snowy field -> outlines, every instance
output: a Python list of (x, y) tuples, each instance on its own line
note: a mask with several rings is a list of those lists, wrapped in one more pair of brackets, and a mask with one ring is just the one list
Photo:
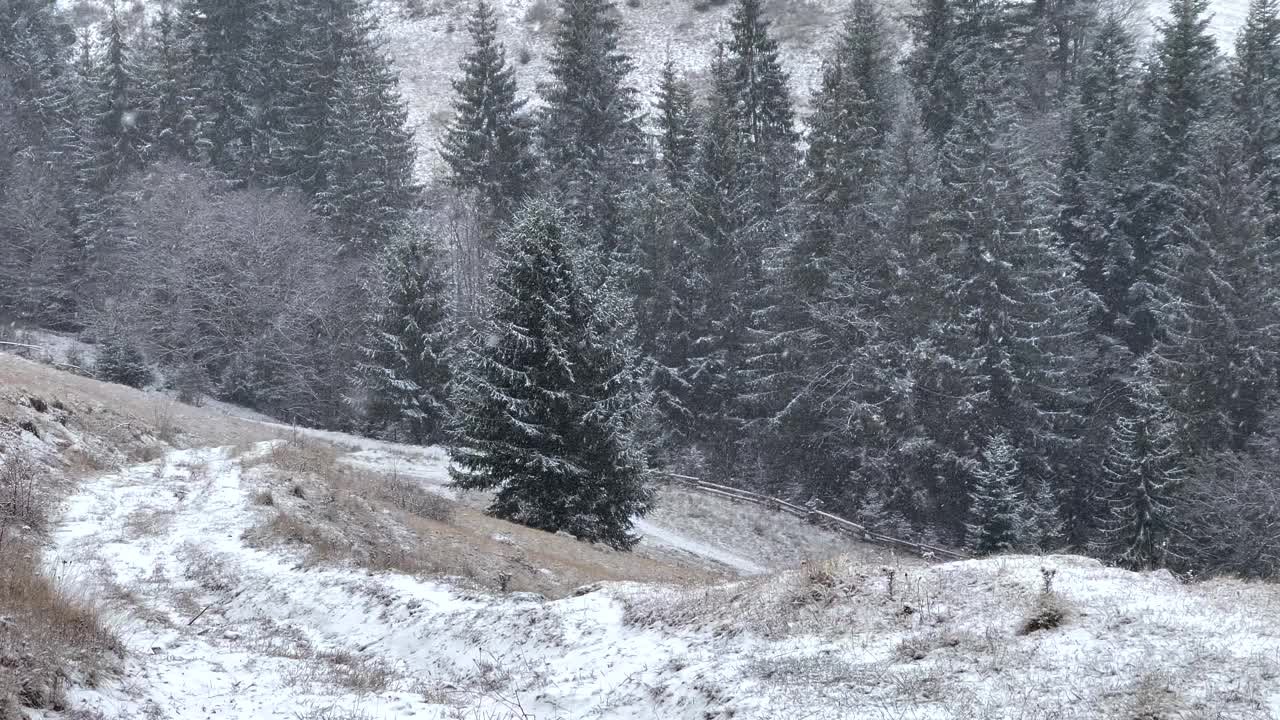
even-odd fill
[[(166, 450), (104, 468), (86, 467), (57, 514), (44, 560), (63, 586), (94, 600), (127, 650), (119, 665), (69, 689), (67, 711), (36, 714), (48, 718), (245, 718), (486, 720), (571, 718), (693, 720), (740, 718), (1002, 718), (1036, 719), (1280, 718), (1280, 592), (1273, 586), (1224, 580), (1184, 586), (1165, 572), (1135, 574), (1071, 556), (999, 558), (934, 565), (888, 556), (747, 508), (667, 490), (637, 553), (604, 552), (560, 536), (496, 525), (472, 509), (482, 498), (457, 503), (452, 519), (432, 524), (421, 540), (433, 554), (464, 541), (473, 554), (517, 553), (530, 567), (562, 577), (537, 591), (495, 589), (468, 577), (377, 568), (351, 560), (339, 544), (323, 562), (302, 543), (262, 540), (262, 530), (286, 512), (317, 525), (345, 503), (312, 485), (293, 493), (309, 472), (281, 448), (304, 446), (358, 475), (340, 475), (354, 496), (365, 492), (350, 480), (393, 475), (431, 493), (445, 493), (443, 456), (438, 449), (405, 447), (325, 433), (307, 436), (211, 410), (162, 405), (163, 398), (60, 373), (0, 353), (0, 410), (12, 420), (41, 419), (41, 438), (20, 434), (21, 443), (63, 454), (116, 439), (132, 448), (153, 446), (162, 433), (172, 438)], [(68, 408), (60, 414), (30, 407), (35, 395)], [(354, 547), (365, 526), (356, 524), (347, 537)], [(600, 580), (572, 585), (574, 571)]]
[[(1231, 583), (1185, 587), (1163, 572), (1138, 576), (1075, 557), (1014, 557), (928, 567), (873, 565), (842, 557), (783, 573), (695, 588), (613, 583), (559, 601), (478, 593), (401, 574), (307, 567), (294, 554), (249, 548), (242, 539), (257, 520), (244, 465), (269, 448), (265, 443), (237, 456), (230, 448), (183, 450), (94, 479), (68, 505), (48, 559), (67, 578), (91, 585), (109, 609), (131, 653), (122, 680), (71, 693), (73, 707), (119, 718), (636, 718), (1273, 717), (1280, 712), (1280, 633), (1274, 623), (1277, 596), (1272, 588)], [(1047, 604), (1062, 611), (1061, 626), (1028, 632), (1025, 624)]]

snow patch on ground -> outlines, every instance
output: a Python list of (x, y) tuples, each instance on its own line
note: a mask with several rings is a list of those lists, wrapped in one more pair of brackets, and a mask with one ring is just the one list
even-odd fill
[(745, 575), (755, 575), (767, 572), (766, 568), (747, 559), (704, 543), (683, 536), (669, 528), (662, 527), (644, 519), (635, 519), (634, 524), (635, 530), (644, 536), (645, 540), (686, 552), (698, 557), (709, 559), (727, 566)]

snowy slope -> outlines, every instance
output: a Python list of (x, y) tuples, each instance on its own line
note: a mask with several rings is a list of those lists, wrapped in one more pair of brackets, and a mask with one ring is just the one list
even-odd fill
[[(787, 554), (770, 536), (819, 550), (822, 544), (782, 525), (775, 534), (759, 513), (738, 515), (705, 498), (672, 496), (656, 516), (655, 550), (703, 553), (745, 572), (744, 559), (771, 572), (736, 578), (706, 574), (693, 583), (599, 582), (555, 601), (524, 593), (482, 592), (442, 580), (331, 563), (312, 564), (297, 544), (253, 545), (243, 536), (279, 510), (258, 500), (275, 444), (249, 442), (279, 429), (186, 407), (171, 410), (182, 437), (198, 446), (104, 472), (88, 465), (60, 515), (46, 559), (65, 587), (98, 600), (129, 651), (122, 672), (102, 672), (92, 687), (71, 687), (69, 712), (37, 715), (52, 718), (225, 718), (493, 720), (574, 718), (682, 720), (1018, 718), (1022, 720), (1224, 718), (1244, 720), (1280, 717), (1280, 587), (1221, 580), (1183, 586), (1167, 573), (1130, 574), (1076, 556), (1008, 557), (928, 566), (852, 552), (824, 559)], [(156, 447), (147, 423), (157, 396), (52, 371), (0, 353), (0, 405), (7, 417), (40, 419), (48, 431), (24, 440), (66, 450), (107, 442)], [(424, 484), (437, 485), (443, 462), (438, 450), (406, 448), (326, 434), (354, 464), (396, 465)], [(30, 405), (37, 394), (73, 412), (64, 433), (63, 416)], [(582, 544), (542, 533), (546, 546)], [(231, 448), (199, 448), (202, 443), (237, 443)], [(320, 512), (331, 501), (307, 495)]]
[[(51, 557), (68, 579), (88, 584), (110, 607), (131, 652), (126, 677), (71, 692), (72, 708), (107, 718), (580, 718), (689, 720), (711, 718), (1263, 718), (1280, 716), (1280, 629), (1272, 621), (1280, 594), (1274, 587), (1227, 582), (1182, 587), (1168, 573), (1133, 574), (1074, 557), (1013, 557), (926, 567), (893, 567), (841, 558), (751, 580), (683, 589), (625, 583), (605, 585), (563, 600), (547, 602), (525, 595), (482, 595), (399, 574), (308, 568), (288, 553), (250, 549), (240, 538), (255, 518), (242, 463), (259, 449), (237, 458), (228, 448), (181, 451), (89, 481), (67, 508)], [(1060, 626), (1026, 634), (1024, 624), (1047, 600), (1066, 613)], [(1052, 593), (1044, 595), (1043, 569), (1053, 569)]]
[[(464, 0), (423, 0), (424, 15), (413, 18), (402, 0), (380, 0), (378, 7), (391, 54), (400, 70), (401, 86), (410, 108), (411, 121), (417, 130), (420, 149), (419, 166), (422, 176), (431, 178), (441, 166), (438, 151), (440, 134), (451, 118), (452, 80), (458, 73), (458, 61), (469, 45), (464, 23), (472, 5)], [(624, 48), (635, 60), (637, 69), (632, 82), (647, 98), (653, 94), (660, 68), (669, 57), (688, 73), (697, 88), (704, 89), (716, 42), (725, 37), (731, 4), (714, 5), (701, 0), (636, 0), (618, 3), (625, 35)], [(781, 46), (784, 68), (789, 72), (795, 100), (804, 108), (820, 79), (821, 63), (837, 31), (846, 3), (842, 0), (771, 0), (765, 4)], [(531, 97), (547, 75), (546, 59), (554, 21), (555, 0), (495, 0), (500, 20), (500, 35), (514, 64), (525, 50), (530, 55), (528, 64), (516, 66), (521, 91)], [(1248, 0), (1211, 0), (1212, 29), (1223, 51), (1230, 52), (1248, 7)], [(1147, 19), (1138, 23), (1149, 30), (1156, 19), (1164, 15), (1167, 2), (1151, 0)], [(894, 18), (909, 8), (908, 0), (885, 0), (886, 15)], [(906, 38), (899, 28), (892, 43), (900, 47)]]

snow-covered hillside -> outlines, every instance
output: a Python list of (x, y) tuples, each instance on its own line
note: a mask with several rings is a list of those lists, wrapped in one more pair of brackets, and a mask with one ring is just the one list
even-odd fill
[(488, 519), (473, 510), (484, 498), (443, 499), (444, 459), (439, 451), (301, 431), (170, 403), (156, 396), (61, 373), (0, 353), (0, 442), (18, 442), (43, 456), (76, 458), (117, 438), (132, 450), (118, 461), (79, 462), (81, 475), (61, 475), (68, 499), (54, 515), (45, 565), (64, 589), (95, 604), (126, 652), (119, 663), (67, 688), (67, 701), (34, 716), (93, 718), (515, 719), (900, 718), (1280, 718), (1280, 591), (1271, 585), (1216, 581), (1184, 586), (1166, 572), (1132, 574), (1072, 556), (1015, 556), (935, 565), (906, 561), (761, 512), (702, 497), (664, 494), (662, 509), (640, 527), (648, 535), (637, 553), (618, 553)]
[[(431, 177), (440, 165), (438, 146), (440, 135), (450, 119), (453, 92), (449, 81), (458, 75), (458, 62), (470, 42), (465, 26), (472, 4), (462, 0), (380, 0), (378, 7), (390, 51), (400, 71), (401, 87), (409, 104), (420, 147), (419, 168), (423, 177)], [(658, 72), (668, 59), (675, 60), (699, 89), (704, 89), (716, 42), (725, 38), (731, 3), (712, 4), (704, 0), (633, 0), (618, 3), (624, 31), (624, 49), (634, 58), (637, 69), (632, 82), (648, 98), (656, 88)], [(820, 78), (821, 64), (838, 29), (846, 3), (842, 0), (771, 0), (765, 4), (781, 46), (784, 68), (790, 73), (794, 97), (803, 110)], [(554, 25), (556, 0), (494, 0), (500, 19), (500, 37), (505, 43), (523, 93), (532, 97), (538, 83), (547, 79), (546, 59)], [(1249, 0), (1211, 0), (1212, 29), (1225, 53), (1233, 50), (1236, 31), (1243, 23)], [(1150, 0), (1149, 19), (1139, 24), (1148, 27), (1165, 12), (1166, 1)], [(886, 14), (895, 18), (910, 8), (907, 0), (885, 0)], [(895, 43), (901, 45), (907, 39), (899, 27)], [(410, 12), (409, 5), (421, 8), (420, 12)]]
[(1280, 632), (1270, 620), (1279, 596), (1271, 587), (1226, 583), (1184, 587), (1166, 573), (1135, 575), (1075, 557), (1012, 557), (928, 567), (870, 564), (844, 556), (758, 579), (685, 587), (621, 583), (592, 586), (566, 599), (479, 593), (398, 573), (307, 566), (296, 553), (252, 548), (243, 540), (258, 521), (245, 466), (270, 448), (262, 444), (238, 456), (231, 448), (186, 450), (94, 479), (68, 505), (51, 557), (67, 576), (89, 584), (110, 602), (130, 652), (124, 680), (71, 693), (72, 706), (111, 717), (224, 718), (769, 718), (994, 717), (1055, 718), (1274, 717), (1280, 710)]

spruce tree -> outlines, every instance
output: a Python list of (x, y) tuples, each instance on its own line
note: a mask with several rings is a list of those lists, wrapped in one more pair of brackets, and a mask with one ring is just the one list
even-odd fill
[(255, 159), (266, 182), (293, 186), (312, 196), (326, 188), (325, 144), (332, 133), (340, 131), (331, 121), (336, 111), (351, 112), (345, 108), (335, 107), (335, 99), (343, 92), (351, 92), (351, 88), (338, 88), (340, 74), (353, 57), (366, 52), (374, 46), (374, 25), (359, 0), (277, 0), (272, 6), (269, 21), (260, 29), (261, 37), (256, 46), (269, 52), (261, 61), (275, 72), (259, 86), (258, 92), (269, 94), (264, 100), (266, 111), (260, 114), (255, 125)]
[(338, 71), (318, 164), (323, 183), (314, 196), (313, 206), (319, 214), (331, 221), (347, 253), (374, 252), (392, 238), (418, 203), (421, 191), (413, 175), (416, 153), (413, 137), (407, 126), (407, 110), (398, 92), (397, 80), (385, 57), (371, 47), (350, 53), (344, 60)]
[(179, 25), (181, 18), (174, 12), (170, 2), (164, 2), (152, 30), (154, 42), (144, 61), (144, 102), (148, 117), (149, 159), (170, 158), (192, 160), (197, 157), (195, 132), (198, 124), (192, 112), (192, 91), (186, 72), (184, 29)]
[(697, 253), (698, 295), (693, 305), (696, 322), (685, 375), (691, 383), (690, 397), (697, 416), (698, 441), (706, 447), (710, 471), (721, 480), (732, 478), (741, 460), (739, 452), (750, 416), (745, 400), (748, 393), (748, 364), (760, 319), (756, 311), (762, 307), (763, 271), (761, 224), (757, 223), (744, 142), (737, 119), (730, 67), (723, 53), (712, 66), (714, 88), (705, 111), (697, 163), (688, 189), (690, 245)]
[(1058, 181), (1060, 206), (1056, 232), (1075, 263), (1077, 279), (1100, 299), (1090, 323), (1098, 339), (1126, 343), (1134, 352), (1142, 352), (1144, 343), (1132, 331), (1151, 308), (1138, 302), (1132, 287), (1138, 280), (1133, 256), (1136, 229), (1130, 219), (1141, 203), (1141, 194), (1133, 189), (1141, 185), (1142, 145), (1136, 113), (1134, 42), (1119, 17), (1110, 16), (1101, 25), (1080, 74), (1080, 88), (1069, 119), (1067, 143)]
[(834, 55), (825, 65), (821, 85), (810, 104), (814, 109), (808, 121), (808, 152), (805, 158), (806, 177), (802, 187), (803, 239), (791, 250), (791, 284), (806, 300), (821, 296), (830, 282), (827, 266), (839, 252), (851, 252), (853, 248), (841, 245), (867, 226), (873, 190), (879, 181), (881, 154), (888, 138), (894, 102), (892, 57), (885, 43), (885, 28), (872, 0), (854, 0)]
[(1154, 139), (1151, 169), (1153, 183), (1172, 183), (1179, 177), (1191, 155), (1194, 125), (1204, 120), (1213, 112), (1214, 99), (1221, 88), (1217, 65), (1217, 46), (1209, 30), (1208, 0), (1170, 0), (1170, 19), (1159, 26), (1159, 34), (1155, 47), (1155, 59), (1151, 69), (1148, 109)]
[[(1265, 183), (1266, 197), (1273, 223), (1280, 212), (1280, 7), (1275, 0), (1252, 0), (1244, 26), (1237, 39), (1235, 56), (1231, 69), (1231, 88), (1235, 118), (1242, 128), (1245, 136), (1245, 156), (1248, 160), (1250, 172)], [(1280, 229), (1272, 225), (1268, 233), (1273, 235)]]
[(687, 80), (679, 75), (672, 60), (667, 60), (664, 64), (660, 76), (654, 110), (658, 125), (661, 166), (668, 185), (678, 188), (686, 186), (697, 154), (697, 124), (693, 92)]
[(256, 61), (262, 59), (254, 42), (260, 37), (259, 29), (267, 23), (268, 0), (184, 0), (180, 20), (189, 33), (187, 76), (191, 84), (195, 115), (199, 122), (198, 144), (202, 154), (216, 168), (242, 180), (248, 177), (253, 161), (252, 155), (255, 125), (255, 97), (263, 83)]
[(497, 38), (497, 21), (493, 10), (486, 0), (479, 0), (467, 26), (473, 45), (460, 62), (462, 77), (453, 80), (455, 117), (446, 132), (441, 153), (450, 170), (450, 183), (456, 188), (477, 193), (483, 212), (496, 224), (504, 223), (535, 186), (536, 162), (530, 147), (531, 139), (522, 114), (525, 101), (518, 98), (514, 68), (507, 62), (505, 48)]
[(1108, 512), (1104, 518), (1097, 546), (1100, 551), (1124, 565), (1136, 569), (1147, 569), (1162, 564), (1164, 545), (1171, 529), (1169, 524), (1173, 511), (1173, 498), (1185, 476), (1185, 469), (1179, 454), (1176, 425), (1153, 381), (1149, 367), (1141, 362), (1129, 383), (1126, 413), (1117, 420), (1106, 456)]
[[(772, 258), (784, 253), (794, 226), (795, 183), (798, 172), (797, 136), (787, 74), (782, 68), (778, 46), (759, 0), (738, 0), (729, 23), (730, 37), (721, 60), (724, 77), (712, 86), (728, 115), (730, 144), (725, 146), (735, 154), (729, 183), (734, 187), (725, 205), (730, 221), (724, 231), (724, 239), (733, 244), (745, 275), (735, 291), (740, 302), (725, 315), (712, 315), (713, 322), (724, 316), (727, 326), (744, 332), (731, 352), (743, 351), (741, 365), (731, 370), (740, 383), (736, 397), (725, 399), (738, 409), (739, 416), (758, 437), (778, 437), (771, 424), (793, 393), (799, 359), (788, 352), (796, 347), (794, 311), (780, 278), (774, 277)], [(757, 465), (756, 453), (747, 453), (748, 444), (735, 448), (739, 466)]]
[(630, 352), (620, 345), (626, 340), (610, 333), (621, 305), (604, 284), (594, 291), (584, 281), (574, 261), (575, 229), (565, 212), (546, 201), (534, 201), (524, 207), (500, 241), (501, 264), (493, 283), (491, 305), (482, 324), (469, 341), (459, 375), (459, 420), (451, 472), (456, 487), (497, 491), (489, 511), (496, 516), (550, 532), (563, 531), (584, 539), (627, 550), (639, 540), (631, 531), (632, 518), (647, 512), (653, 495), (643, 478), (643, 458), (632, 437), (633, 423), (646, 402)]
[(953, 41), (954, 29), (953, 4), (948, 0), (914, 0), (914, 14), (907, 17), (913, 40), (913, 49), (906, 64), (920, 107), (924, 126), (933, 140), (938, 143), (949, 132), (963, 101), (960, 91), (960, 78), (957, 72), (957, 47)]
[(618, 265), (626, 279), (627, 289), (633, 300), (639, 350), (649, 361), (655, 409), (661, 419), (664, 449), (674, 450), (676, 445), (687, 445), (692, 441), (695, 410), (688, 373), (691, 352), (697, 338), (699, 301), (702, 291), (697, 238), (690, 225), (691, 211), (688, 197), (682, 188), (674, 185), (667, 174), (653, 173), (634, 187), (626, 201), (627, 221), (624, 229), (630, 251)]
[(448, 356), (452, 339), (445, 299), (446, 287), (430, 246), (424, 239), (408, 232), (407, 237), (390, 245), (384, 252), (370, 292), (375, 308), (366, 320), (367, 334), (361, 373), (367, 396), (366, 419), (375, 430), (418, 444), (430, 444), (443, 440), (450, 412), (451, 371)]
[(608, 0), (563, 0), (549, 60), (552, 79), (539, 88), (545, 103), (539, 117), (538, 134), (547, 172), (546, 183), (562, 197), (567, 211), (586, 232), (584, 239), (608, 254), (616, 250), (623, 219), (621, 203), (631, 178), (642, 163), (644, 151), (636, 89), (628, 84), (634, 61), (620, 49), (621, 33), (614, 5)]
[(1017, 450), (1002, 433), (990, 439), (983, 450), (981, 462), (975, 463), (972, 472), (974, 479), (967, 540), (969, 548), (978, 555), (986, 555), (1020, 549), (1026, 541), (1029, 510), (1023, 491)]
[(142, 133), (146, 125), (145, 109), (140, 102), (140, 86), (138, 66), (124, 36), (123, 22), (117, 8), (113, 5), (105, 29), (105, 54), (97, 80), (97, 96), (92, 103), (93, 133), (87, 151), (92, 158), (87, 179), (88, 188), (97, 195), (106, 192), (122, 175), (142, 166), (146, 139)]
[[(864, 310), (868, 305), (866, 276), (883, 258), (874, 233), (878, 208), (875, 194), (881, 180), (882, 163), (895, 104), (892, 59), (884, 43), (884, 26), (871, 0), (856, 0), (813, 100), (814, 113), (809, 120), (809, 147), (797, 205), (797, 227), (785, 250), (783, 311), (774, 323), (775, 344), (785, 348), (785, 369), (772, 377), (777, 401), (761, 442), (770, 476), (803, 478), (813, 491), (831, 497), (848, 474), (849, 462), (841, 456), (845, 443), (831, 441), (828, 399), (838, 392), (839, 383), (827, 381), (861, 359), (865, 337), (841, 320), (829, 327), (823, 321), (843, 316), (829, 307), (837, 304)], [(855, 282), (834, 284), (840, 269), (855, 267), (865, 274)]]
[[(1066, 473), (1086, 405), (1086, 314), (1093, 299), (1063, 269), (1069, 263), (1051, 234), (1052, 215), (1044, 203), (1046, 180), (1022, 145), (1008, 93), (997, 70), (1001, 59), (974, 45), (966, 71), (967, 106), (941, 147), (942, 206), (934, 222), (944, 251), (945, 275), (940, 279), (947, 307), (935, 309), (928, 336), (946, 362), (938, 365), (935, 391), (952, 399), (930, 424), (936, 428), (935, 438), (955, 454), (957, 464), (974, 454), (970, 428), (983, 427), (993, 434), (1004, 434), (1022, 451), (1021, 466), (1031, 476), (1057, 477)], [(952, 471), (948, 503), (961, 501), (965, 475)]]
[(1267, 202), (1266, 182), (1252, 173), (1245, 131), (1233, 122), (1221, 120), (1196, 132), (1197, 153), (1187, 185), (1196, 189), (1182, 205), (1187, 222), (1174, 233), (1178, 243), (1162, 257), (1159, 320), (1164, 333), (1151, 354), (1163, 396), (1179, 421), (1184, 450), (1195, 454), (1246, 449), (1276, 402), (1276, 368), (1280, 358), (1280, 292), (1277, 288), (1280, 248), (1277, 238), (1267, 231), (1275, 223)]

